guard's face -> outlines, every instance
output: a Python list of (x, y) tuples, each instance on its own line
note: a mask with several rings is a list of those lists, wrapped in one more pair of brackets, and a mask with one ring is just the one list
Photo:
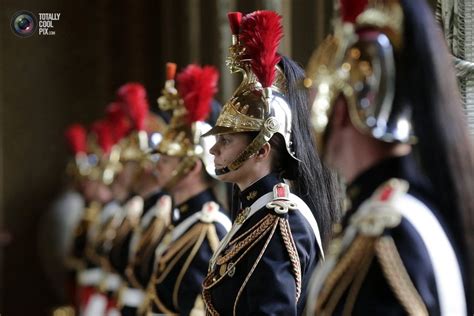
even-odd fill
[(181, 158), (172, 156), (165, 155), (161, 155), (156, 167), (158, 172), (158, 185), (161, 187), (165, 187), (168, 182), (172, 179), (174, 173), (177, 169), (180, 162)]
[(142, 195), (146, 195), (154, 191), (159, 189), (158, 177), (158, 173), (156, 169), (156, 164), (152, 163), (146, 163), (142, 164), (142, 168), (139, 177), (136, 182), (135, 186), (134, 191)]
[(114, 197), (120, 200), (125, 199), (131, 191), (137, 176), (140, 170), (140, 166), (137, 162), (133, 161), (128, 161), (123, 164), (123, 168), (117, 176), (111, 186)]
[[(218, 135), (216, 138), (216, 144), (210, 149), (210, 153), (214, 156), (215, 169), (220, 169), (225, 167), (235, 160), (242, 151), (247, 147), (250, 142), (249, 136), (244, 133), (233, 133), (231, 134)], [(251, 163), (252, 159), (248, 159), (240, 168), (218, 176), (219, 180), (234, 183), (238, 183), (240, 178), (246, 175), (249, 171), (248, 164)]]

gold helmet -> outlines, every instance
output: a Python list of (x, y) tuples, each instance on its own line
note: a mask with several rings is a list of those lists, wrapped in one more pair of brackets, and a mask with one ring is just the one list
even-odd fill
[(91, 172), (90, 179), (98, 180), (107, 185), (110, 185), (113, 181), (117, 173), (121, 171), (122, 166), (119, 160), (120, 154), (118, 146), (115, 144), (116, 140), (114, 137), (114, 126), (108, 117), (107, 118), (94, 122), (91, 128), (91, 134), (88, 140), (89, 146), (97, 158), (98, 156), (98, 162)]
[(218, 118), (215, 126), (203, 136), (242, 132), (259, 132), (245, 150), (232, 162), (226, 167), (216, 170), (216, 174), (223, 174), (237, 169), (248, 159), (259, 151), (263, 145), (269, 141), (275, 133), (279, 133), (284, 138), (288, 153), (291, 157), (297, 160), (292, 149), (291, 132), (291, 110), (287, 101), (287, 81), (282, 71), (277, 65), (282, 58), (276, 53), (283, 34), (281, 18), (277, 13), (270, 11), (257, 11), (243, 16), (240, 12), (229, 13), (228, 17), (233, 35), (227, 63), (232, 73), (242, 73), (243, 78), (241, 83), (224, 107)]
[(163, 95), (157, 100), (161, 110), (172, 111), (172, 118), (156, 151), (160, 154), (182, 158), (170, 181), (165, 185), (167, 189), (172, 188), (195, 164), (199, 158), (202, 162), (206, 171), (211, 176), (215, 177), (215, 170), (213, 158), (208, 151), (215, 143), (215, 137), (205, 138), (200, 137), (212, 128), (205, 121), (210, 111), (213, 97), (217, 91), (218, 70), (211, 66), (200, 67), (194, 64), (188, 65), (182, 72), (177, 75), (177, 90), (174, 83), (174, 77), (176, 68), (175, 64), (167, 63), (167, 79)]
[(342, 94), (348, 102), (350, 120), (358, 130), (384, 142), (412, 143), (416, 141), (413, 130), (410, 105), (401, 100), (396, 100), (396, 55), (402, 48), (403, 13), (398, 0), (359, 0), (355, 1), (341, 0), (335, 26), (334, 34), (328, 37), (315, 52), (309, 61), (305, 86), (312, 89), (315, 96), (312, 108), (312, 120), (321, 150), (324, 148), (325, 135), (336, 99)]
[(130, 128), (127, 135), (120, 140), (118, 144), (120, 151), (120, 162), (135, 161), (142, 164), (147, 158), (147, 154), (150, 150), (149, 145), (149, 140), (146, 128), (146, 124), (149, 113), (149, 107), (146, 95), (146, 91), (142, 84), (136, 83), (127, 83), (120, 87), (116, 94), (118, 98), (117, 102), (121, 105), (123, 110), (128, 118), (130, 124)]
[(87, 132), (84, 126), (80, 124), (76, 123), (71, 125), (66, 129), (65, 134), (66, 141), (68, 145), (70, 150), (74, 156), (74, 160), (69, 162), (66, 170), (69, 175), (75, 178), (79, 179), (87, 177), (91, 174), (92, 169), (96, 166), (97, 162), (97, 157), (88, 154), (87, 145)]

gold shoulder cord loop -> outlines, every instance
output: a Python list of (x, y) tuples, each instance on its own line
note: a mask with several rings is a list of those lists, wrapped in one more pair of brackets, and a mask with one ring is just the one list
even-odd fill
[(173, 291), (173, 303), (176, 309), (179, 310), (178, 294), (180, 286), (185, 274), (188, 270), (190, 266), (192, 261), (200, 249), (203, 242), (206, 236), (208, 226), (213, 224), (196, 224), (199, 225), (200, 231), (199, 235), (194, 245), (185, 262), (182, 267), (175, 284)]
[[(343, 257), (339, 261), (332, 272), (328, 277), (321, 291), (316, 305), (315, 314), (320, 315), (331, 315), (340, 298), (356, 276), (363, 268), (359, 270), (361, 262), (370, 265), (371, 260), (368, 262), (364, 262), (364, 258), (368, 257), (371, 259), (370, 253), (373, 252), (373, 238), (359, 235), (354, 241)], [(356, 292), (352, 294), (356, 297)]]
[(210, 271), (203, 282), (203, 290), (202, 295), (208, 314), (213, 315), (220, 315), (215, 308), (214, 308), (209, 290), (216, 284), (220, 282), (230, 271), (229, 266), (235, 267), (257, 243), (271, 231), (275, 228), (279, 218), (275, 214), (269, 213), (262, 219), (248, 230), (234, 240), (229, 243), (231, 250), (225, 255), (218, 258), (216, 263), (219, 265), (224, 265), (237, 256), (239, 252), (245, 248), (243, 252), (233, 263), (229, 263), (225, 272), (217, 278), (214, 271)]
[(292, 267), (293, 273), (295, 278), (296, 286), (296, 301), (298, 302), (301, 292), (301, 266), (299, 257), (293, 237), (291, 233), (291, 229), (287, 218), (280, 218), (280, 230), (284, 243), (286, 249), (288, 253)]
[[(328, 285), (324, 287), (321, 293), (321, 299), (318, 300), (316, 307), (316, 314), (327, 315), (331, 315), (336, 307), (342, 296), (350, 285), (353, 284), (349, 293), (353, 296), (348, 300), (355, 300), (355, 299), (360, 288), (352, 283), (360, 278), (359, 282), (362, 282), (372, 260), (374, 243), (374, 238), (365, 236), (358, 236), (348, 251), (344, 256), (334, 270), (334, 273), (328, 279)], [(345, 306), (344, 312), (351, 312), (352, 306)]]
[(379, 239), (375, 246), (376, 254), (385, 276), (395, 295), (398, 299), (409, 315), (428, 315), (427, 309), (422, 299), (411, 280), (404, 266), (395, 244), (393, 238), (386, 236)]
[(209, 225), (209, 227), (207, 233), (207, 238), (209, 242), (209, 245), (211, 249), (212, 253), (214, 253), (217, 249), (219, 245), (220, 241), (214, 224), (213, 225)]
[(166, 231), (166, 223), (158, 218), (154, 218), (152, 223), (148, 226), (143, 235), (140, 239), (134, 256), (128, 265), (126, 270), (126, 274), (132, 286), (136, 288), (142, 288), (136, 277), (135, 272), (136, 267), (140, 268), (142, 272), (146, 269), (148, 261), (147, 260), (152, 254), (155, 251), (156, 245), (162, 238)]
[(264, 254), (267, 248), (269, 243), (274, 235), (274, 234), (279, 223), (278, 219), (273, 223), (272, 227), (273, 226), (271, 231), (256, 260), (241, 286), (235, 299), (234, 305), (233, 308), (233, 315), (237, 315), (237, 305), (239, 301), (241, 295), (244, 289), (253, 273)]

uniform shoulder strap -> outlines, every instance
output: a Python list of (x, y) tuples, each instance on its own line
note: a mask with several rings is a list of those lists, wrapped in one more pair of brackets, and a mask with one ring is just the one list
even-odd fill
[(213, 201), (205, 202), (199, 214), (199, 221), (206, 223), (214, 223), (216, 222), (221, 224), (225, 229), (227, 233), (230, 229), (232, 224), (229, 218), (225, 214), (220, 211), (220, 205)]
[(266, 206), (267, 208), (272, 209), (278, 214), (283, 214), (288, 212), (288, 210), (298, 210), (303, 216), (310, 226), (316, 239), (318, 245), (319, 255), (321, 259), (324, 259), (324, 250), (323, 250), (321, 237), (319, 229), (317, 222), (308, 206), (301, 198), (294, 194), (290, 193), (289, 186), (285, 183), (277, 183), (273, 188), (273, 199)]

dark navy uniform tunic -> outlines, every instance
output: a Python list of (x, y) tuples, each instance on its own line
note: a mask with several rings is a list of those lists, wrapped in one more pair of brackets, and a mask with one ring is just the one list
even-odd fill
[[(310, 276), (320, 255), (314, 231), (307, 220), (298, 209), (291, 209), (285, 214), (277, 215), (274, 210), (264, 206), (245, 221), (218, 257), (227, 256), (233, 257), (225, 263), (219, 264), (219, 257), (214, 267), (212, 265), (204, 283), (205, 289), (203, 293), (208, 313), (216, 315), (300, 315), (305, 305), (306, 299), (306, 291)], [(240, 194), (240, 198), (242, 209), (233, 223), (238, 222), (244, 211), (260, 198), (274, 189), (275, 185), (284, 182), (275, 174), (269, 174), (249, 187)], [(260, 223), (274, 216), (278, 219), (287, 219), (289, 224), (289, 232), (296, 251), (293, 255), (298, 257), (296, 263), (299, 267), (300, 281), (298, 282), (301, 290), (298, 299), (295, 265), (291, 262), (288, 248), (285, 244), (280, 226), (276, 227), (272, 235), (272, 230), (264, 230)], [(242, 243), (246, 246), (239, 248), (238, 243)]]
[[(344, 235), (348, 235), (355, 218), (364, 219), (360, 210), (370, 201), (377, 200), (366, 214), (365, 217), (380, 214), (384, 210), (385, 200), (393, 192), (390, 183), (404, 183), (408, 184), (408, 192), (399, 193), (402, 198), (393, 197), (393, 204), (403, 212), (399, 213), (399, 221), (382, 229), (380, 234), (368, 236), (359, 231), (348, 245), (342, 249), (342, 253), (331, 258), (330, 252), (325, 263), (335, 264), (324, 272), (321, 266), (315, 273), (313, 287), (318, 287), (315, 294), (316, 304), (308, 307), (308, 314), (315, 315), (407, 315), (409, 310), (418, 315), (445, 315), (450, 313), (442, 313), (441, 301), (445, 295), (437, 292), (441, 284), (437, 284), (435, 266), (425, 240), (423, 240), (419, 224), (406, 214), (432, 213), (434, 223), (439, 223), (440, 228), (435, 235), (448, 242), (434, 246), (452, 249), (445, 251), (448, 269), (441, 272), (446, 276), (452, 273), (451, 279), (456, 281), (456, 272), (463, 272), (459, 268), (459, 257), (449, 238), (450, 233), (442, 218), (437, 211), (436, 198), (431, 191), (428, 183), (418, 171), (413, 156), (409, 156), (387, 159), (363, 173), (348, 187), (347, 192), (351, 205), (342, 222), (342, 231), (332, 244), (333, 249), (338, 249), (343, 242)], [(450, 284), (448, 291), (460, 290), (461, 297), (463, 293), (462, 280)], [(459, 300), (448, 299), (448, 305), (463, 305), (464, 296)], [(382, 239), (395, 247), (376, 248)], [(408, 198), (414, 207), (408, 209), (403, 201)], [(349, 262), (353, 269), (344, 267), (344, 261)], [(387, 272), (393, 272), (395, 277), (391, 279)], [(437, 224), (427, 229), (434, 232)], [(383, 268), (387, 263), (387, 257), (392, 264)], [(368, 226), (376, 226), (372, 220)], [(372, 258), (366, 261), (358, 258)], [(357, 253), (351, 251), (357, 248)], [(397, 178), (395, 182), (389, 180)]]
[[(147, 251), (147, 256), (142, 257), (140, 262), (136, 262), (133, 266), (133, 274), (134, 278), (139, 284), (142, 289), (146, 289), (147, 286), (152, 274), (153, 269), (153, 265), (155, 258), (154, 256), (155, 252), (154, 250), (158, 245), (161, 239), (156, 239), (153, 244), (146, 245)], [(145, 200), (144, 207), (144, 213), (142, 216), (142, 218), (152, 209), (160, 198), (166, 194), (162, 192), (160, 192), (155, 194), (151, 197)], [(154, 217), (144, 231), (148, 231), (153, 224)], [(153, 251), (148, 250), (153, 248)]]
[[(111, 265), (117, 273), (118, 273), (125, 278), (125, 270), (128, 264), (129, 247), (132, 236), (133, 231), (133, 227), (126, 227), (122, 228), (124, 234), (115, 238), (114, 242), (109, 254), (109, 258)], [(158, 192), (144, 200), (143, 209), (141, 216), (145, 215), (163, 194), (164, 193)], [(128, 201), (134, 197), (131, 197)]]
[[(133, 233), (133, 229), (130, 229), (123, 238), (122, 242), (113, 246), (111, 254), (111, 263), (113, 267), (119, 271), (123, 279), (130, 285), (136, 281), (142, 285), (142, 288), (145, 288), (151, 276), (152, 266), (154, 258), (154, 251), (151, 252), (152, 255), (141, 265), (134, 266), (136, 269), (133, 274), (134, 279), (133, 282), (131, 281), (126, 269), (127, 269), (130, 260), (129, 255), (129, 251)], [(165, 193), (161, 191), (157, 191), (149, 196), (144, 200), (143, 209), (141, 216), (142, 219), (155, 206), (157, 202)], [(137, 307), (124, 305), (122, 306), (120, 311), (123, 316), (134, 316), (137, 312)]]
[[(164, 237), (162, 243), (166, 242), (166, 249), (155, 262), (155, 270), (152, 281), (155, 292), (151, 301), (152, 313), (158, 313), (188, 315), (195, 306), (200, 297), (202, 290), (202, 283), (208, 268), (208, 263), (219, 242), (226, 234), (230, 227), (231, 222), (217, 203), (214, 195), (211, 190), (206, 190), (191, 198), (174, 209), (172, 225), (176, 231), (184, 221), (192, 222), (191, 226), (184, 231), (174, 241), (166, 240), (168, 236)], [(190, 221), (191, 218), (195, 218), (198, 212), (204, 212), (211, 202), (215, 206), (214, 214), (219, 213), (219, 218), (215, 218), (209, 222), (203, 222), (202, 220)], [(173, 228), (169, 233), (173, 233)]]

